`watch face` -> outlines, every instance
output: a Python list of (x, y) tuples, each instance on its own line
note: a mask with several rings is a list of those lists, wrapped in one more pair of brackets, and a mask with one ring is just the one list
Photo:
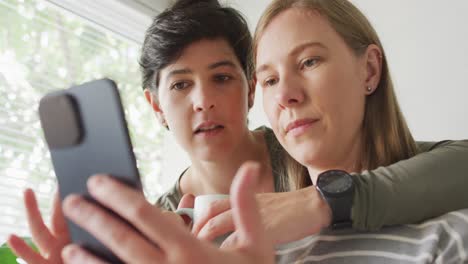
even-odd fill
[(335, 170), (326, 172), (319, 178), (319, 182), (318, 185), (322, 190), (332, 194), (339, 193), (343, 192), (349, 189), (352, 185), (352, 179), (350, 175), (343, 171)]

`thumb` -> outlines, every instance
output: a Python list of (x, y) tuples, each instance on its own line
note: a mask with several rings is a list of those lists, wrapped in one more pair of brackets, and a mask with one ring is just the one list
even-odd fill
[(260, 172), (260, 166), (258, 163), (250, 162), (246, 162), (239, 169), (231, 186), (231, 201), (233, 213), (233, 218), (237, 235), (236, 240), (238, 246), (244, 248), (250, 248), (259, 251), (265, 251), (258, 247), (268, 246), (266, 235), (263, 226), (257, 203), (255, 198), (254, 189), (257, 184)]
[[(194, 203), (195, 197), (193, 194), (185, 194), (181, 199), (178, 206), (178, 209), (183, 208), (192, 208), (194, 207)], [(189, 224), (193, 221), (192, 220), (189, 216), (185, 215), (181, 215), (181, 216), (184, 221), (186, 225), (191, 225)]]

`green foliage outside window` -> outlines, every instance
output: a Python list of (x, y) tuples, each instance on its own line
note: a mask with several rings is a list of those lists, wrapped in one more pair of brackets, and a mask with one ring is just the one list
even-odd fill
[(147, 198), (152, 202), (162, 191), (160, 185), (160, 167), (161, 153), (157, 150), (163, 138), (164, 129), (158, 125), (142, 93), (138, 61), (140, 45), (109, 31), (102, 29), (83, 19), (60, 9), (42, 0), (0, 0), (0, 179), (0, 244), (8, 232), (23, 232), (25, 225), (22, 201), (22, 190), (27, 187), (31, 187), (37, 192), (41, 210), (47, 214), (50, 209), (50, 201), (55, 188), (55, 178), (49, 154), (43, 138), (37, 113), (38, 103), (43, 93), (100, 78), (107, 77), (116, 81), (120, 91), (139, 169), (142, 176)]

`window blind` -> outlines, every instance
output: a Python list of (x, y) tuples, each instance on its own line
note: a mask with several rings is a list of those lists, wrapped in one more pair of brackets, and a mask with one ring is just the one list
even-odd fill
[(116, 81), (120, 91), (139, 169), (147, 198), (152, 201), (162, 192), (160, 163), (163, 154), (159, 151), (165, 131), (156, 121), (142, 94), (138, 61), (140, 44), (136, 37), (130, 37), (103, 26), (44, 0), (0, 0), (0, 70), (0, 244), (5, 240), (8, 234), (13, 233), (25, 236), (29, 235), (24, 212), (22, 197), (23, 190), (28, 187), (33, 188), (36, 192), (40, 208), (48, 224), (51, 200), (56, 187), (55, 177), (47, 147), (44, 141), (37, 113), (38, 103), (42, 95), (53, 90), (67, 88), (72, 85), (99, 78), (107, 77)]

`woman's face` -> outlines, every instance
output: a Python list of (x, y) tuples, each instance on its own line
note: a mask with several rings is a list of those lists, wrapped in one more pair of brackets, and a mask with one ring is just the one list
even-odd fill
[(362, 121), (364, 113), (367, 79), (366, 60), (355, 55), (327, 21), (316, 12), (291, 8), (278, 15), (267, 27), (260, 39), (258, 45), (256, 74), (258, 83), (263, 91), (263, 106), (274, 131), (280, 142), (292, 156), (302, 164), (325, 169), (342, 167), (349, 160), (349, 156), (359, 152)]
[(179, 144), (187, 151), (190, 156), (199, 159), (211, 160), (215, 159), (239, 146), (240, 141), (247, 131), (248, 100), (253, 101), (253, 91), (249, 90), (248, 82), (240, 64), (233, 50), (225, 40), (221, 39), (214, 40), (203, 40), (195, 42), (185, 48), (178, 59), (160, 71), (160, 75), (158, 91), (159, 104), (156, 108), (157, 113), (163, 116)]

